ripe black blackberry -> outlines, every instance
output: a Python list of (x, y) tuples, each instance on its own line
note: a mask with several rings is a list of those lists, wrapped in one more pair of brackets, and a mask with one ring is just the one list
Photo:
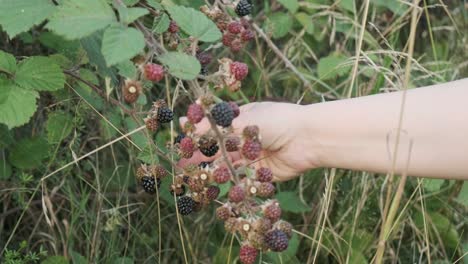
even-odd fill
[(174, 140), (174, 144), (180, 143), (180, 142), (184, 137), (185, 139), (185, 134), (181, 133), (180, 132)]
[(235, 11), (238, 16), (242, 17), (250, 14), (252, 10), (253, 6), (250, 0), (240, 0), (240, 1), (235, 8)]
[(209, 168), (212, 163), (211, 162), (207, 162), (204, 161), (200, 162), (198, 166), (199, 166), (200, 170), (201, 169)]
[(221, 103), (216, 104), (211, 111), (211, 114), (217, 125), (224, 127), (227, 127), (231, 125), (234, 118), (234, 112), (231, 107), (229, 103), (225, 102), (221, 102)]
[(184, 197), (180, 197), (177, 202), (178, 210), (181, 215), (187, 215), (193, 212), (195, 204), (195, 202), (191, 197), (187, 196), (182, 196)]
[(219, 148), (218, 144), (216, 142), (215, 144), (209, 145), (200, 146), (199, 149), (201, 153), (207, 157), (211, 157), (215, 155), (218, 152)]
[(158, 190), (161, 184), (161, 180), (160, 179), (156, 179), (153, 177), (152, 177), (145, 176), (141, 178), (141, 185), (142, 187), (145, 191), (146, 192), (150, 194), (155, 194), (156, 192), (156, 183), (157, 181), (157, 186)]
[(283, 231), (278, 230), (274, 230), (269, 232), (265, 235), (265, 241), (268, 246), (272, 251), (276, 252), (280, 252), (286, 250), (288, 246), (289, 240), (287, 236)]
[(166, 107), (161, 107), (163, 108), (159, 108), (158, 111), (157, 118), (158, 122), (163, 123), (167, 123), (172, 121), (173, 119), (173, 113), (170, 109)]

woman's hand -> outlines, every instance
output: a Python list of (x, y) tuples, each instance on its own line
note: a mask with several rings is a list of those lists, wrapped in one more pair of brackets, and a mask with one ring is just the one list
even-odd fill
[[(253, 165), (257, 167), (269, 167), (273, 172), (276, 181), (283, 181), (291, 179), (306, 170), (316, 167), (318, 159), (313, 150), (307, 148), (306, 141), (310, 141), (313, 136), (304, 128), (303, 106), (293, 104), (285, 103), (261, 102), (263, 103), (252, 103), (245, 105), (240, 108), (240, 115), (233, 122), (234, 133), (240, 137), (245, 126), (256, 125), (260, 128), (260, 138), (263, 149), (261, 156)], [(221, 150), (213, 157), (206, 157), (197, 151), (191, 159), (182, 159), (179, 163), (180, 167), (189, 164), (197, 164), (203, 161), (211, 161), (217, 158), (221, 155)], [(210, 126), (206, 118), (196, 125), (196, 134), (202, 134), (209, 130)], [(230, 157), (233, 163), (239, 162), (241, 157), (239, 152), (230, 152)], [(182, 126), (187, 120), (184, 116), (180, 121)]]

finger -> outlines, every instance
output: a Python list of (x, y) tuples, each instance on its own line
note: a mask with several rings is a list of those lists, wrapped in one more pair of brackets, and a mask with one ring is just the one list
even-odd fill
[[(196, 131), (194, 132), (197, 134), (201, 135), (207, 132), (211, 127), (209, 122), (207, 118), (203, 118), (198, 124), (195, 124)], [(185, 125), (188, 121), (187, 117), (184, 116), (179, 118), (179, 123), (182, 128), (184, 128)]]
[(188, 159), (182, 159), (178, 162), (178, 166), (182, 168), (188, 165), (194, 164), (197, 165), (202, 162), (211, 162), (217, 158), (216, 155), (212, 157), (207, 157), (203, 155), (200, 151), (195, 151), (192, 157)]

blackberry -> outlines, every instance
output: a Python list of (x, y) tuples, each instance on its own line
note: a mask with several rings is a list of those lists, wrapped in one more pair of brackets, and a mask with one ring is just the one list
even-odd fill
[(184, 137), (185, 139), (185, 134), (181, 133), (180, 132), (174, 140), (174, 144), (180, 143), (180, 142)]
[(265, 237), (265, 241), (268, 246), (272, 251), (276, 252), (280, 252), (286, 250), (288, 246), (289, 241), (287, 235), (282, 231), (278, 230), (275, 230), (268, 232)]
[(229, 103), (225, 102), (221, 102), (221, 103), (216, 104), (211, 111), (211, 114), (217, 125), (224, 127), (228, 127), (231, 125), (234, 118), (234, 112), (232, 108)]
[(198, 164), (198, 165), (200, 169), (202, 169), (209, 168), (212, 163), (211, 162), (207, 162), (203, 161)]
[(156, 192), (156, 186), (155, 188), (156, 183), (156, 181), (158, 190), (161, 184), (161, 180), (160, 179), (156, 179), (152, 177), (144, 176), (141, 180), (141, 185), (145, 191), (146, 192), (150, 194), (155, 194)]
[(204, 64), (201, 68), (200, 73), (198, 74), (205, 76), (209, 74), (209, 72), (206, 66)]
[(206, 196), (210, 201), (215, 200), (218, 196), (220, 192), (220, 188), (216, 186), (212, 185), (211, 187), (210, 185), (206, 191)]
[(187, 215), (193, 212), (195, 204), (195, 202), (192, 198), (187, 196), (183, 196), (178, 199), (177, 204), (178, 210), (181, 215)]
[(250, 14), (252, 10), (253, 6), (250, 0), (241, 0), (237, 5), (235, 9), (235, 13), (239, 16), (242, 17)]
[(211, 157), (215, 155), (218, 151), (219, 150), (219, 146), (215, 143), (215, 144), (209, 146), (201, 147), (199, 149), (201, 153), (207, 157)]
[(247, 244), (243, 245), (242, 245), (239, 252), (239, 259), (242, 264), (254, 264), (258, 255), (258, 250), (255, 248)]
[(175, 186), (176, 185), (171, 185), (170, 190), (171, 195), (174, 195), (174, 192), (176, 196), (181, 196), (185, 194), (186, 193), (186, 189), (185, 185)]
[(168, 123), (172, 121), (173, 119), (173, 113), (170, 109), (166, 107), (163, 107), (158, 110), (157, 118), (158, 122), (163, 123)]

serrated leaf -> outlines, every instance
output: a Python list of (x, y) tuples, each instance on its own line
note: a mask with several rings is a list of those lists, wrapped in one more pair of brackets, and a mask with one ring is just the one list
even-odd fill
[(193, 37), (199, 40), (206, 42), (214, 42), (220, 39), (222, 35), (217, 26), (205, 15), (199, 11), (194, 9), (181, 6), (174, 5), (166, 8), (172, 18), (184, 32)]
[(299, 6), (298, 1), (296, 0), (278, 0), (278, 2), (279, 2), (289, 10), (290, 12), (294, 13), (298, 10)]
[(465, 206), (468, 207), (468, 181), (464, 181), (464, 183), (460, 192), (457, 198), (457, 202), (458, 201)]
[(350, 66), (342, 66), (342, 64), (346, 61), (346, 57), (340, 55), (334, 54), (333, 54), (326, 57), (320, 59), (317, 70), (318, 70), (318, 75), (321, 80), (325, 80), (334, 78), (337, 76), (341, 76), (345, 74), (350, 71), (349, 70)]
[(113, 10), (105, 0), (82, 0), (78, 1), (72, 0), (64, 0), (50, 19), (49, 23), (47, 24), (47, 28), (68, 39), (78, 39), (89, 35), (96, 31), (106, 27), (116, 20)]
[(231, 182), (227, 182), (223, 184), (219, 184), (218, 186), (220, 189), (219, 197), (224, 197), (229, 191), (232, 185), (232, 183)]
[(280, 202), (280, 206), (282, 210), (291, 212), (296, 213), (301, 213), (310, 211), (311, 209), (309, 206), (303, 203), (295, 192), (281, 192), (276, 195), (276, 199)]
[(133, 62), (129, 60), (126, 60), (116, 65), (116, 66), (118, 70), (119, 74), (125, 77), (130, 79), (134, 79), (137, 73), (136, 68)]
[(41, 165), (43, 160), (48, 156), (48, 144), (45, 139), (40, 137), (30, 138), (23, 139), (13, 146), (10, 153), (9, 160), (12, 165), (18, 168), (23, 169), (31, 169)]
[(275, 39), (281, 38), (287, 35), (290, 31), (292, 27), (293, 23), (293, 21), (290, 16), (286, 13), (274, 13), (274, 14), (268, 17), (268, 22), (270, 22), (266, 24), (270, 27), (270, 30), (273, 34), (273, 38), (277, 38)]
[(423, 179), (423, 185), (426, 190), (430, 192), (434, 192), (439, 191), (445, 180), (441, 179)]
[(136, 7), (134, 8), (128, 8), (124, 6), (119, 6), (118, 11), (119, 11), (120, 21), (128, 25), (140, 17), (145, 15), (149, 13), (147, 9), (143, 8)]
[(0, 81), (0, 98), (3, 98), (2, 102), (0, 105), (0, 123), (7, 125), (9, 129), (23, 125), (28, 122), (36, 110), (37, 109), (36, 100), (39, 94), (35, 91), (31, 91), (22, 89), (9, 81)]
[(314, 33), (314, 23), (313, 25), (311, 16), (303, 12), (298, 12), (300, 13), (295, 14), (295, 17), (304, 28), (307, 33), (311, 35), (315, 34)]
[(174, 76), (181, 79), (186, 80), (192, 80), (196, 78), (201, 70), (201, 66), (199, 62), (195, 57), (179, 52), (168, 52), (158, 57), (158, 60), (162, 63), (169, 69), (169, 73)]
[(161, 1), (153, 0), (146, 0), (147, 3), (156, 10), (162, 10), (163, 8), (163, 7), (160, 2)]
[(19, 33), (24, 32), (30, 29), (31, 27), (40, 23), (50, 15), (55, 9), (54, 5), (49, 0), (0, 0), (0, 24), (12, 39), (14, 37)]
[(139, 0), (123, 0), (123, 3), (128, 6), (132, 6), (139, 2)]
[(97, 67), (98, 73), (104, 76), (111, 77), (115, 85), (118, 82), (116, 70), (117, 69), (113, 68), (107, 67), (106, 62), (102, 53), (101, 54), (102, 44), (103, 31), (98, 31), (87, 37), (80, 40), (81, 43), (86, 52), (91, 64)]
[(51, 59), (46, 57), (37, 56), (35, 57), (31, 57), (23, 61), (18, 65), (18, 69), (15, 76), (15, 82), (21, 87), (26, 89), (42, 91), (53, 91), (58, 90), (64, 87), (65, 77), (60, 67)]
[(49, 114), (46, 126), (48, 142), (53, 144), (58, 143), (72, 132), (73, 126), (73, 117), (68, 113), (62, 111), (58, 111)]
[(16, 61), (14, 56), (8, 53), (4, 52), (0, 50), (0, 74), (1, 72), (1, 71), (5, 71), (11, 74), (13, 74), (16, 70)]
[(151, 144), (149, 144), (138, 154), (137, 158), (143, 162), (147, 164), (155, 164), (159, 161), (155, 147)]
[(139, 31), (133, 28), (128, 28), (117, 25), (112, 26), (105, 30), (103, 37), (102, 46), (102, 53), (105, 59), (108, 66), (114, 65), (118, 63), (129, 59), (135, 56), (144, 49), (145, 45), (144, 35)]
[(160, 34), (167, 31), (169, 27), (170, 23), (170, 21), (169, 16), (165, 13), (164, 12), (161, 16), (155, 17), (153, 23), (152, 32), (156, 34)]

